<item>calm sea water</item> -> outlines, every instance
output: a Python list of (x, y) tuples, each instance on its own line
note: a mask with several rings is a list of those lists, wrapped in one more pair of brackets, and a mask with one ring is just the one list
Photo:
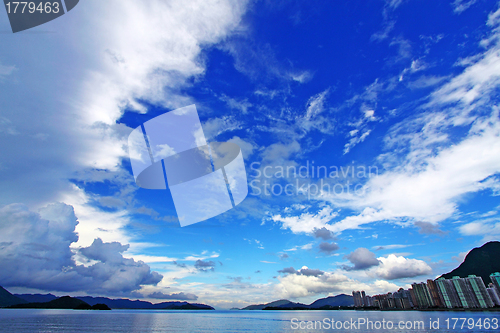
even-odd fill
[[(184, 311), (140, 310), (86, 311), (62, 310), (7, 309), (0, 309), (0, 332), (152, 332), (318, 332), (500, 332), (500, 312), (430, 312), (408, 311), (404, 312), (352, 311)], [(453, 318), (465, 318), (456, 320)]]

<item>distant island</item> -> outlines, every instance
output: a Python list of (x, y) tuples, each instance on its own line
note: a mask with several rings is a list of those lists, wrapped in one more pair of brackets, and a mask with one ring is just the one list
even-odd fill
[(354, 305), (353, 296), (342, 294), (319, 299), (308, 305), (305, 304), (292, 302), (288, 300), (280, 300), (264, 304), (252, 305), (246, 307), (240, 310), (327, 310), (343, 308), (352, 308)]
[(178, 310), (215, 310), (211, 306), (203, 304), (174, 301), (172, 302), (153, 303), (145, 301), (124, 299), (112, 299), (104, 297), (93, 297), (89, 296), (75, 297), (66, 296), (60, 297), (50, 294), (29, 294), (13, 295), (1, 286), (0, 288), (0, 307), (7, 308), (22, 308), (45, 309), (63, 309), (86, 310), (134, 309)]
[(36, 309), (62, 309), (85, 310), (111, 310), (107, 305), (103, 304), (95, 304), (92, 306), (85, 302), (75, 298), (69, 296), (65, 296), (53, 300), (48, 302), (32, 303), (25, 303), (12, 305), (7, 308), (13, 308)]

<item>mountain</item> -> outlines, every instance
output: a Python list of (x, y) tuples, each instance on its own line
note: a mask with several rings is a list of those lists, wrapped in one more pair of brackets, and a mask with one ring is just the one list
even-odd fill
[(300, 303), (290, 302), (279, 305), (274, 305), (266, 306), (267, 309), (267, 307), (278, 308), (288, 309), (293, 308), (307, 308), (308, 306), (308, 305)]
[(442, 275), (445, 279), (450, 279), (454, 276), (458, 276), (463, 278), (472, 275), (480, 276), (485, 284), (486, 285), (491, 282), (489, 276), (495, 272), (500, 272), (500, 242), (496, 241), (491, 241), (478, 248), (475, 248), (470, 251), (465, 258), (464, 262), (457, 268), (448, 273)]
[(308, 306), (310, 308), (319, 308), (325, 306), (330, 306), (334, 307), (343, 306), (354, 306), (353, 296), (342, 294), (339, 295), (322, 298), (315, 301)]
[(28, 302), (29, 303), (40, 303), (52, 301), (58, 297), (52, 294), (14, 294), (14, 296), (16, 296)]
[(288, 300), (279, 300), (277, 301), (276, 301), (264, 304), (251, 305), (244, 308), (241, 310), (262, 310), (266, 307), (278, 307), (282, 305), (293, 303)]
[(173, 301), (175, 302), (164, 302), (155, 304), (145, 301), (136, 300), (134, 301), (127, 299), (112, 299), (104, 297), (99, 297), (84, 296), (80, 297), (76, 297), (76, 298), (85, 302), (92, 306), (96, 304), (104, 304), (113, 309), (182, 309), (205, 310), (214, 310), (214, 308), (210, 306), (203, 304), (183, 302)]
[(323, 307), (354, 306), (353, 297), (345, 294), (340, 294), (340, 295), (319, 299), (309, 305), (304, 304), (300, 303), (295, 303), (288, 300), (280, 300), (265, 304), (251, 305), (244, 308), (241, 310), (262, 310), (268, 308), (277, 309), (281, 308), (286, 309), (294, 308), (315, 309)]
[(40, 303), (33, 303), (19, 304), (10, 306), (10, 308), (22, 308), (55, 309), (91, 309), (90, 305), (78, 299), (68, 296), (64, 296), (48, 302)]
[(13, 295), (5, 289), (4, 288), (0, 286), (0, 307), (6, 307), (19, 304), (27, 303), (25, 300)]

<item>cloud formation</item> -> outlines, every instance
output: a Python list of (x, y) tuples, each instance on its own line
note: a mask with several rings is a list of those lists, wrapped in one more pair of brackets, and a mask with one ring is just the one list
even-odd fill
[(72, 207), (61, 203), (48, 205), (37, 212), (30, 211), (26, 206), (19, 204), (6, 205), (0, 209), (0, 267), (10, 267), (0, 271), (0, 286), (25, 287), (44, 290), (69, 292), (74, 291), (86, 292), (90, 294), (100, 293), (110, 295), (125, 295), (140, 288), (144, 285), (155, 285), (161, 281), (162, 276), (156, 272), (152, 272), (149, 266), (143, 262), (124, 258), (122, 254), (128, 249), (128, 245), (123, 245), (117, 242), (106, 243), (99, 239), (95, 239), (91, 246), (78, 249), (75, 255), (69, 246), (79, 239), (74, 229), (78, 223)]
[(197, 260), (195, 263), (194, 267), (200, 271), (206, 272), (215, 270), (216, 263), (214, 261), (208, 260)]
[(322, 252), (323, 252), (329, 255), (333, 252), (339, 249), (339, 246), (335, 243), (321, 242), (319, 245), (319, 251)]
[(146, 296), (149, 298), (159, 299), (166, 300), (182, 300), (186, 301), (193, 300), (197, 300), (199, 296), (193, 295), (195, 294), (181, 292), (177, 293), (167, 294), (160, 292), (155, 292), (148, 295)]
[(432, 269), (428, 264), (421, 260), (413, 259), (409, 259), (402, 256), (397, 256), (392, 254), (385, 258), (381, 257), (377, 259), (382, 263), (380, 264), (375, 271), (377, 276), (384, 279), (389, 280), (393, 280), (403, 278), (407, 278), (430, 274), (432, 273)]
[(344, 270), (365, 270), (375, 266), (377, 266), (381, 263), (376, 257), (374, 253), (365, 248), (357, 248), (357, 249), (345, 257), (355, 266), (344, 266)]

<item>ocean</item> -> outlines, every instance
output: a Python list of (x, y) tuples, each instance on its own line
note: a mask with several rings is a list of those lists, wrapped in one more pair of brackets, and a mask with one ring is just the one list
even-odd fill
[(120, 332), (271, 332), (436, 332), (500, 332), (500, 312), (462, 312), (414, 311), (389, 311), (385, 312), (375, 311), (190, 311), (168, 310), (114, 310), (108, 311), (72, 310), (18, 309), (0, 309), (0, 332)]

